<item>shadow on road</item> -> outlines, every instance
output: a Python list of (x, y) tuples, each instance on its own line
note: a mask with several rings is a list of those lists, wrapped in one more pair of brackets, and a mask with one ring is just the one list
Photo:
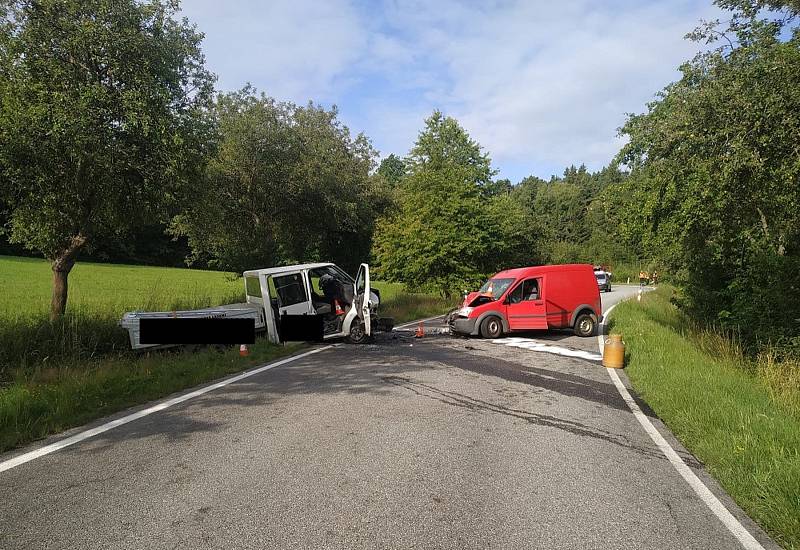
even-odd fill
[[(612, 383), (601, 382), (580, 376), (554, 370), (537, 368), (497, 358), (477, 354), (463, 353), (456, 350), (440, 347), (429, 346), (402, 353), (407, 356), (485, 375), (492, 376), (515, 382), (537, 387), (570, 397), (575, 397), (620, 410), (627, 410), (627, 406), (619, 395)], [(597, 362), (591, 361), (592, 366), (596, 366)]]

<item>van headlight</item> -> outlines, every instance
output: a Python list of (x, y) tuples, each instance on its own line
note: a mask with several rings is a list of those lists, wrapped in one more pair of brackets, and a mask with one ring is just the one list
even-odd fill
[(458, 316), (463, 317), (468, 317), (474, 309), (473, 307), (462, 307), (458, 312)]

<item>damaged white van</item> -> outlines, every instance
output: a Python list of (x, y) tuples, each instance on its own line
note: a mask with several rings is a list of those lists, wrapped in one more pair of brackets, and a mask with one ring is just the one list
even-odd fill
[(164, 312), (130, 312), (125, 314), (119, 324), (128, 331), (131, 347), (138, 350), (156, 347), (158, 345), (142, 343), (140, 327), (142, 319), (177, 318), (195, 319), (200, 318), (253, 318), (256, 332), (265, 331), (270, 342), (277, 343), (282, 341), (281, 323), (302, 316), (318, 316), (322, 322), (323, 340), (343, 338), (352, 343), (365, 343), (378, 330), (392, 331), (394, 321), (390, 318), (378, 318), (377, 312), (380, 301), (379, 290), (371, 288), (368, 264), (361, 264), (355, 280), (339, 267), (332, 263), (310, 263), (246, 271), (243, 275), (245, 287), (246, 303), (232, 304), (199, 310)]
[(345, 338), (352, 343), (364, 343), (378, 330), (392, 330), (393, 320), (386, 318), (379, 318), (376, 313), (381, 300), (379, 290), (371, 288), (368, 265), (362, 263), (355, 279), (333, 263), (313, 263), (246, 271), (244, 275), (247, 304), (261, 308), (264, 312), (265, 325), (270, 341), (276, 342), (280, 340), (280, 318), (290, 315), (319, 315), (323, 319), (323, 339)]

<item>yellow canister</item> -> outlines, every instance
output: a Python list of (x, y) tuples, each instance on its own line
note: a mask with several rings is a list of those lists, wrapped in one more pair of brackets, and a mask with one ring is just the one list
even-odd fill
[(603, 357), (602, 362), (603, 366), (611, 368), (624, 368), (625, 349), (625, 345), (620, 334), (613, 334), (606, 339), (603, 351)]

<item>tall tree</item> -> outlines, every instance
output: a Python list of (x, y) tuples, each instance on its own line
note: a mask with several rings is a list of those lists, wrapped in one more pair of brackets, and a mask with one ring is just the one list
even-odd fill
[(195, 258), (206, 258), (216, 267), (238, 271), (289, 262), (331, 260), (353, 269), (368, 256), (375, 217), (383, 202), (381, 190), (370, 177), (376, 154), (367, 138), (360, 134), (352, 138), (347, 127), (340, 123), (336, 109), (328, 110), (313, 104), (302, 107), (286, 102), (279, 102), (248, 87), (240, 91), (219, 95), (214, 110), (221, 138), (218, 152), (211, 161), (204, 177), (197, 182), (182, 214), (175, 218), (172, 230), (177, 234), (188, 236)]
[(489, 159), (456, 120), (436, 112), (425, 121), (425, 126), (411, 152), (409, 174), (398, 191), (397, 208), (381, 219), (375, 233), (374, 253), (381, 276), (389, 280), (404, 282), (409, 288), (435, 290), (446, 297), (462, 289), (474, 287), (485, 276), (502, 268), (534, 261), (537, 253), (537, 230), (521, 205), (507, 194), (486, 195), (493, 171)]
[(467, 179), (480, 187), (490, 184), (492, 178), (497, 172), (491, 168), (491, 163), (488, 154), (484, 153), (478, 143), (473, 140), (454, 118), (444, 116), (440, 111), (435, 110), (425, 123), (425, 130), (419, 134), (418, 138), (408, 157), (409, 169), (412, 173), (418, 173), (424, 169), (438, 170), (450, 166), (458, 166), (465, 171)]
[(202, 35), (184, 20), (177, 20), (178, 2), (119, 0), (1, 0), (0, 5), (0, 145), (1, 193), (11, 208), (11, 240), (39, 252), (51, 261), (54, 275), (51, 318), (65, 313), (68, 276), (81, 251), (107, 239), (123, 239), (127, 231), (146, 221), (163, 218), (180, 185), (202, 166), (208, 147), (209, 128), (204, 113), (212, 92), (213, 77), (205, 68), (200, 46)]

